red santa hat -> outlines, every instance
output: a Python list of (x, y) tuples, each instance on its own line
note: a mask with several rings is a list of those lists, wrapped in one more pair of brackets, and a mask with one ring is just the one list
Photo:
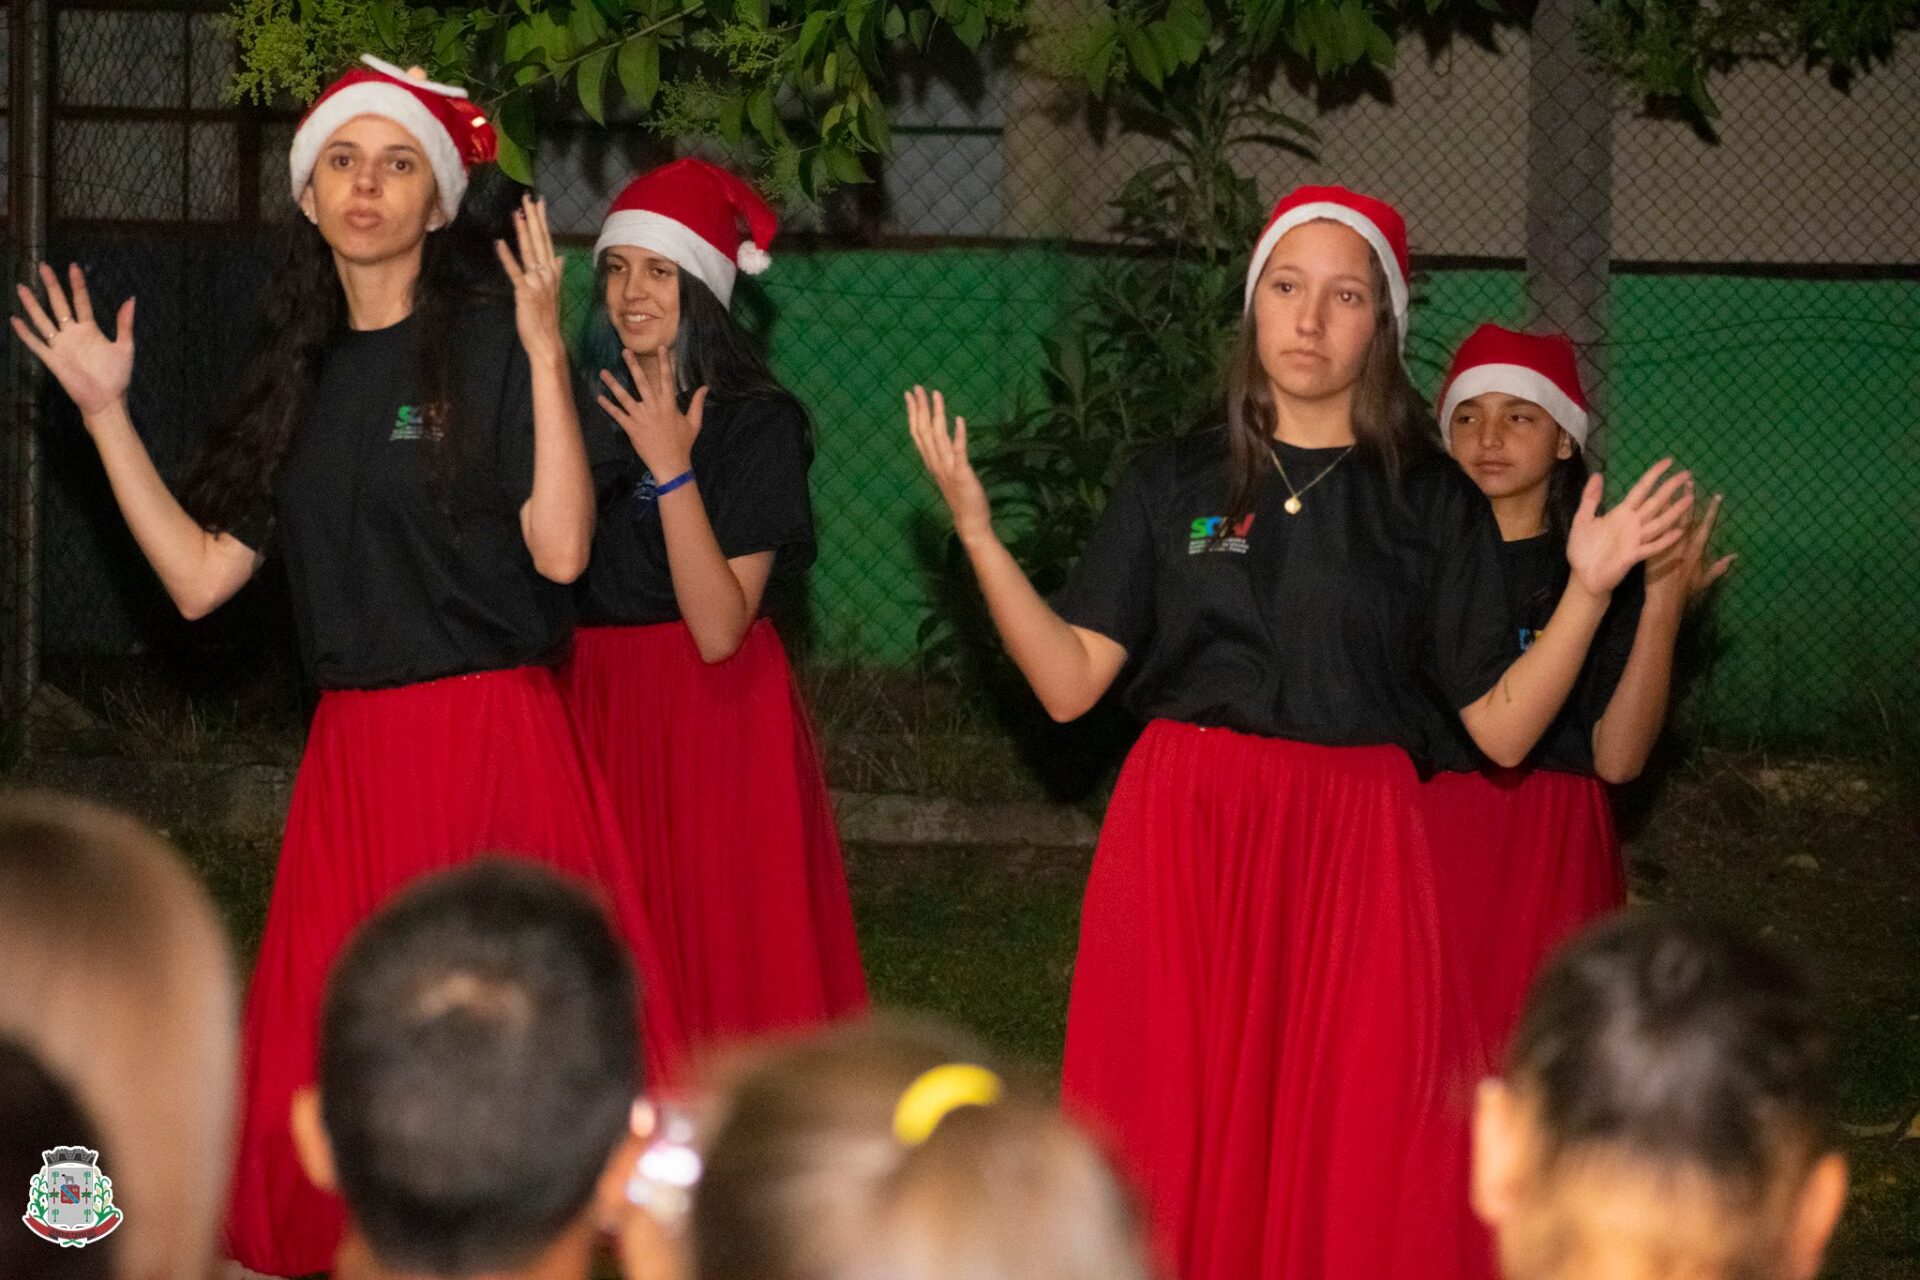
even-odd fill
[(611, 246), (630, 246), (662, 254), (706, 284), (726, 307), (739, 271), (759, 275), (772, 263), (768, 250), (779, 225), (774, 211), (751, 185), (727, 170), (696, 158), (681, 158), (642, 174), (627, 185), (613, 203), (595, 247), (596, 260)]
[(1255, 286), (1277, 244), (1286, 233), (1309, 221), (1328, 220), (1349, 227), (1365, 240), (1380, 263), (1387, 280), (1400, 347), (1404, 351), (1408, 319), (1410, 264), (1404, 219), (1391, 204), (1338, 186), (1308, 186), (1301, 186), (1279, 200), (1249, 262), (1243, 305), (1250, 309)]
[(321, 93), (297, 127), (290, 152), (291, 191), (297, 202), (308, 184), (321, 151), (333, 134), (353, 118), (372, 114), (389, 120), (407, 130), (421, 146), (436, 178), (440, 213), (449, 223), (457, 215), (471, 165), (491, 162), (497, 154), (497, 137), (491, 124), (469, 99), (465, 89), (414, 77), (371, 54), (362, 56), (363, 66), (347, 72)]
[(1442, 430), (1450, 435), (1452, 414), (1461, 403), (1487, 393), (1503, 393), (1537, 403), (1583, 449), (1588, 435), (1590, 408), (1580, 381), (1575, 347), (1566, 336), (1526, 334), (1488, 323), (1477, 328), (1459, 347), (1442, 388), (1439, 417)]

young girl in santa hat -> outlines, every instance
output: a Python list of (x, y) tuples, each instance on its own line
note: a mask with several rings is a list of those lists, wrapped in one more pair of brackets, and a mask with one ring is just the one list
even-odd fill
[(289, 1277), (327, 1268), (340, 1230), (339, 1205), (306, 1182), (290, 1144), (287, 1107), (296, 1088), (313, 1080), (319, 999), (330, 960), (351, 928), (408, 879), (488, 849), (522, 853), (597, 880), (607, 891), (646, 984), (645, 1035), (654, 1063), (677, 1055), (681, 1037), (613, 816), (579, 749), (547, 664), (566, 646), (571, 616), (566, 586), (584, 567), (593, 528), (592, 488), (557, 319), (560, 274), (540, 201), (528, 200), (516, 216), (517, 253), (495, 241), (514, 294), (509, 304), (466, 221), (455, 225), (471, 166), (492, 159), (495, 135), (462, 91), (371, 59), (327, 88), (297, 128), (291, 151), (291, 192), (301, 208), (266, 296), (263, 339), (228, 420), (216, 426), (178, 501), (155, 468), (129, 417), (134, 301), (121, 306), (113, 341), (97, 326), (81, 269), (70, 268), (70, 295), (44, 266), (45, 305), (25, 287), (15, 330), (79, 406), (128, 525), (183, 615), (201, 617), (237, 593), (275, 546), (285, 557), (305, 666), (322, 691), (292, 797), (269, 914), (245, 1012), (243, 1123), (229, 1224), (230, 1253), (247, 1269)]
[(1441, 689), (1475, 741), (1497, 759), (1522, 760), (1570, 690), (1611, 591), (1631, 565), (1680, 537), (1685, 481), (1648, 478), (1603, 518), (1587, 493), (1568, 547), (1575, 571), (1548, 636), (1517, 659), (1502, 611), (1498, 532), (1485, 501), (1443, 453), (1402, 365), (1409, 277), (1404, 224), (1392, 206), (1341, 187), (1304, 187), (1280, 201), (1247, 269), (1244, 321), (1225, 385), (1225, 426), (1149, 450), (1125, 472), (1068, 588), (1049, 606), (994, 534), (986, 494), (967, 461), (964, 421), (949, 436), (941, 397), (908, 393), (911, 435), (952, 514), (1005, 644), (1050, 713), (1062, 720), (1083, 714), (1128, 667), (1128, 703), (1150, 721), (1118, 778), (1087, 892), (1068, 1025), (1064, 1088), (1070, 1105), (1107, 1129), (1144, 1190), (1162, 1246), (1184, 1280), (1444, 1278), (1485, 1267), (1465, 1196), (1467, 1096), (1482, 1064), (1439, 916), (1409, 750), (1420, 744), (1428, 687)]
[(590, 754), (597, 759), (636, 857), (663, 962), (691, 1039), (711, 1041), (815, 1024), (864, 1007), (865, 988), (839, 846), (818, 753), (780, 638), (764, 612), (768, 596), (799, 577), (816, 552), (807, 477), (812, 451), (809, 417), (728, 311), (737, 274), (765, 270), (776, 217), (763, 200), (737, 176), (698, 159), (681, 159), (639, 176), (616, 198), (596, 244), (599, 290), (607, 322), (599, 344), (619, 354), (592, 384), (601, 411), (586, 423), (601, 508), (591, 562), (578, 590), (581, 626), (562, 680), (565, 696)]
[[(1511, 1034), (1528, 986), (1549, 951), (1587, 922), (1625, 902), (1625, 879), (1605, 786), (1638, 776), (1663, 725), (1677, 637), (1686, 601), (1726, 572), (1731, 556), (1706, 565), (1703, 554), (1721, 501), (1716, 495), (1694, 529), (1629, 574), (1613, 596), (1569, 698), (1520, 768), (1492, 765), (1455, 723), (1444, 723), (1428, 763), (1439, 770), (1421, 787), (1442, 895), (1442, 915), (1458, 932), (1486, 1039), (1497, 1047)], [(1500, 530), (1507, 626), (1523, 649), (1540, 638), (1569, 579), (1569, 537), (1589, 475), (1585, 458), (1590, 416), (1572, 344), (1563, 336), (1529, 335), (1486, 323), (1473, 332), (1456, 353), (1440, 396), (1440, 421), (1454, 458), (1489, 499)]]

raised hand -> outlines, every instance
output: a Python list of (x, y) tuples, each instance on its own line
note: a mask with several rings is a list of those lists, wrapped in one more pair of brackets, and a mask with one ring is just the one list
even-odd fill
[(1588, 480), (1569, 535), (1567, 553), (1573, 581), (1596, 596), (1610, 593), (1634, 565), (1671, 548), (1688, 534), (1686, 520), (1693, 498), (1690, 472), (1682, 471), (1661, 479), (1672, 465), (1671, 457), (1651, 466), (1622, 500), (1603, 516), (1596, 514), (1603, 487), (1603, 476), (1595, 475)]
[(513, 286), (518, 336), (530, 357), (550, 357), (565, 350), (560, 327), (560, 299), (564, 270), (553, 244), (544, 199), (528, 194), (514, 216), (518, 255), (501, 240), (494, 241), (497, 254)]
[(636, 390), (630, 393), (611, 372), (603, 369), (599, 376), (610, 394), (600, 394), (596, 400), (626, 434), (635, 450), (657, 481), (667, 481), (691, 469), (691, 451), (701, 426), (707, 387), (695, 389), (688, 410), (682, 414), (677, 405), (677, 386), (670, 348), (663, 347), (648, 357), (623, 349), (622, 356)]
[(930, 395), (918, 384), (905, 395), (909, 430), (916, 448), (951, 513), (956, 531), (963, 540), (991, 534), (991, 511), (986, 491), (968, 460), (965, 418), (956, 418), (952, 435), (948, 433), (943, 395), (937, 390)]
[(1722, 503), (1721, 495), (1715, 494), (1702, 517), (1687, 527), (1685, 536), (1666, 549), (1649, 558), (1646, 571), (1646, 584), (1649, 595), (1663, 595), (1681, 605), (1704, 592), (1727, 572), (1737, 556), (1730, 554), (1708, 563), (1706, 556), (1713, 528)]
[(12, 327), (28, 350), (48, 368), (85, 417), (96, 414), (125, 397), (130, 382), (134, 359), (133, 322), (135, 303), (131, 297), (123, 303), (116, 317), (117, 338), (109, 340), (96, 323), (83, 271), (76, 263), (69, 267), (71, 304), (53, 269), (44, 263), (38, 269), (48, 299), (45, 307), (25, 283), (16, 288), (28, 318), (12, 317)]

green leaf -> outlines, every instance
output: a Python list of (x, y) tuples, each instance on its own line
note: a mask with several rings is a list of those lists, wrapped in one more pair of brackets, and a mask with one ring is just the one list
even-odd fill
[(1089, 56), (1085, 71), (1087, 85), (1090, 93), (1097, 97), (1104, 96), (1111, 81), (1112, 62), (1116, 52), (1116, 36), (1110, 29), (1094, 46)]
[(530, 159), (525, 151), (507, 135), (501, 133), (498, 138), (496, 162), (501, 170), (512, 180), (525, 186), (533, 186), (533, 174)]
[(576, 86), (582, 108), (596, 124), (605, 124), (604, 95), (607, 75), (616, 50), (610, 46), (597, 50), (578, 65)]
[(1388, 32), (1376, 24), (1369, 34), (1366, 52), (1368, 61), (1374, 66), (1382, 70), (1390, 71), (1395, 67), (1397, 60), (1397, 45)]
[(917, 7), (909, 15), (908, 21), (909, 39), (914, 47), (924, 49), (929, 45), (934, 17), (930, 10)]
[(1157, 90), (1163, 83), (1163, 74), (1160, 60), (1151, 39), (1140, 28), (1129, 26), (1120, 31), (1120, 37), (1125, 46), (1133, 67)]
[(516, 94), (500, 102), (494, 116), (498, 145), (498, 165), (514, 181), (530, 186), (534, 183), (531, 149), (535, 130), (531, 108), (525, 94)]
[(657, 35), (649, 34), (628, 39), (619, 50), (617, 65), (618, 75), (626, 98), (635, 108), (644, 109), (650, 107), (660, 87), (660, 47)]
[(830, 89), (836, 87), (839, 65), (837, 50), (828, 52), (823, 63), (821, 71), (821, 83), (823, 87)]
[(823, 147), (822, 152), (830, 175), (837, 181), (852, 185), (864, 184), (870, 180), (865, 168), (858, 157), (848, 150), (838, 147)]
[(884, 37), (890, 41), (899, 39), (907, 32), (907, 18), (898, 5), (889, 5), (886, 11), (883, 28)]
[(437, 64), (453, 64), (459, 58), (466, 35), (461, 22), (456, 19), (442, 21), (435, 34), (434, 45), (434, 56)]
[(852, 0), (844, 12), (844, 26), (849, 39), (857, 42), (861, 39), (864, 27), (872, 10), (875, 6), (877, 0)]
[(719, 133), (729, 148), (737, 150), (740, 145), (744, 125), (745, 107), (744, 95), (736, 94), (727, 99), (721, 106), (718, 123)]
[(525, 23), (514, 23), (506, 29), (504, 48), (505, 61), (509, 64), (517, 64), (533, 50), (533, 31), (530, 25)]
[(1356, 0), (1351, 0), (1339, 10), (1337, 25), (1339, 35), (1338, 54), (1343, 65), (1350, 65), (1362, 59), (1366, 54), (1370, 37), (1376, 28), (1365, 6)]
[(804, 62), (811, 58), (821, 38), (827, 31), (832, 19), (832, 12), (824, 10), (816, 10), (808, 15), (803, 23), (797, 47), (800, 59)]
[(590, 46), (600, 39), (608, 29), (593, 0), (575, 0), (570, 18), (569, 27), (575, 47), (582, 48)]
[(393, 9), (387, 3), (375, 3), (368, 6), (367, 13), (382, 48), (382, 52), (395, 50), (399, 44)]
[(977, 49), (984, 38), (986, 27), (986, 12), (983, 4), (973, 2), (953, 25), (954, 33), (968, 49)]
[(748, 120), (763, 141), (770, 145), (776, 142), (780, 135), (780, 127), (774, 107), (773, 93), (771, 87), (764, 85), (753, 92), (747, 103)]

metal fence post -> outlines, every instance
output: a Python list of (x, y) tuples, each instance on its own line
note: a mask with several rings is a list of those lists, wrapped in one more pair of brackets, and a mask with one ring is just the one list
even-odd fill
[[(10, 411), (6, 501), (4, 635), (4, 683), (0, 690), (7, 721), (24, 731), (39, 677), (39, 623), (41, 472), (38, 446), (40, 366), (30, 355), (16, 346), (7, 362)], [(52, 23), (49, 0), (14, 0), (9, 6), (10, 42), (10, 278), (25, 281), (46, 252), (49, 211), (52, 68)]]

